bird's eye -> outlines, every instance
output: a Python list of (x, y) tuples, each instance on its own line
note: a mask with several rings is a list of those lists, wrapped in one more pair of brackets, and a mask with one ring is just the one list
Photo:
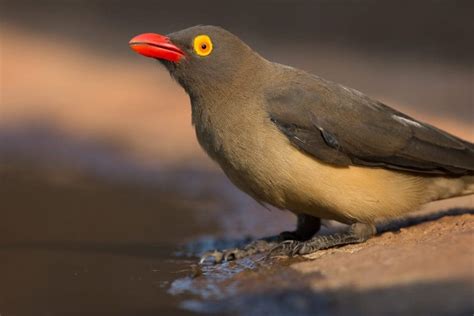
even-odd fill
[(211, 40), (209, 36), (205, 35), (199, 35), (194, 38), (194, 50), (198, 56), (207, 56), (211, 53), (213, 49), (213, 45)]

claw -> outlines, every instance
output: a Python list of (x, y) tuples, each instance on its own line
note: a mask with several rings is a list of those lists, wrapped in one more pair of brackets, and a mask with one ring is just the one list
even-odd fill
[(224, 257), (224, 261), (231, 261), (236, 260), (236, 251), (239, 249), (232, 249), (234, 250), (227, 251), (225, 252)]
[[(208, 252), (204, 253), (201, 257), (199, 264), (204, 264), (208, 262), (213, 264), (221, 263), (224, 255), (222, 252), (215, 250), (216, 251)], [(209, 262), (210, 260), (208, 259), (214, 259), (210, 262)]]
[(291, 255), (288, 256), (292, 257), (298, 255), (300, 250), (303, 248), (304, 244), (299, 242), (297, 244), (293, 246), (293, 249), (291, 249)]

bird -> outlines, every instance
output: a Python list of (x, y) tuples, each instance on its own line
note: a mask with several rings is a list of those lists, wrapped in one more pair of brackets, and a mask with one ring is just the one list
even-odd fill
[[(302, 70), (267, 60), (230, 32), (218, 26), (198, 25), (166, 35), (146, 33), (135, 36), (129, 42), (130, 48), (139, 54), (158, 60), (190, 97), (192, 121), (198, 142), (205, 151), (220, 167), (233, 184), (263, 205), (268, 205), (295, 213), (297, 221), (296, 229), (253, 241), (244, 247), (212, 251), (204, 254), (199, 262), (215, 264), (238, 259), (259, 253), (288, 256), (305, 255), (323, 249), (366, 241), (377, 233), (376, 223), (395, 219), (420, 208), (425, 203), (474, 193), (474, 144), (396, 110), (358, 91)], [(328, 235), (318, 235), (322, 220), (334, 220), (348, 225), (348, 230)]]

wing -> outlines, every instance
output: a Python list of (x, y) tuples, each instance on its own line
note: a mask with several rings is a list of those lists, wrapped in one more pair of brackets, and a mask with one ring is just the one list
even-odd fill
[(267, 108), (271, 120), (288, 138), (292, 145), (326, 163), (341, 166), (355, 165), (381, 167), (420, 173), (459, 175), (474, 173), (474, 144), (468, 142), (447, 133), (430, 125), (416, 120), (377, 101), (373, 100), (359, 92), (305, 73), (300, 73), (280, 88), (268, 90), (265, 96)]

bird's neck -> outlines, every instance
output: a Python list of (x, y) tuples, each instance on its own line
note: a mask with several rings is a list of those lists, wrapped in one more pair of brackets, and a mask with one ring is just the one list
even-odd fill
[(258, 92), (266, 82), (265, 75), (271, 63), (258, 56), (260, 62), (244, 62), (238, 67), (231, 77), (227, 77), (221, 80), (217, 80), (211, 83), (204, 85), (200, 85), (198, 89), (194, 90), (191, 84), (186, 91), (190, 97), (192, 109), (193, 123), (197, 127), (204, 127), (210, 124), (216, 124), (216, 120), (222, 121), (224, 117), (245, 112), (244, 106), (250, 103), (250, 99), (258, 95)]

